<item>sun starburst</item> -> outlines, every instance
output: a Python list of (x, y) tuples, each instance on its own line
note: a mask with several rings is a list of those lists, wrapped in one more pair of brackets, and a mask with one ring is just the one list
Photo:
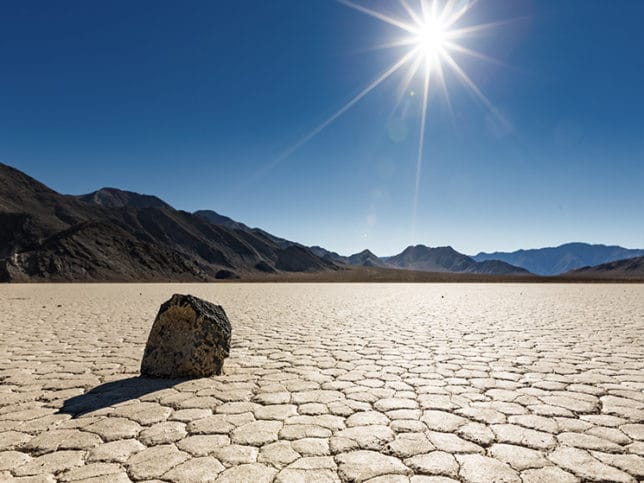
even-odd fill
[(401, 47), (407, 49), (401, 56), (341, 107), (270, 163), (264, 170), (268, 170), (290, 155), (345, 113), (359, 101), (393, 75), (404, 70), (398, 100), (408, 91), (412, 82), (420, 76), (422, 83), (422, 90), (414, 192), (412, 224), (415, 224), (418, 202), (423, 155), (427, 125), (428, 101), (435, 84), (439, 86), (451, 107), (445, 77), (445, 73), (448, 68), (479, 100), (493, 115), (499, 117), (499, 112), (486, 97), (455, 59), (454, 53), (470, 56), (482, 60), (499, 62), (462, 44), (466, 37), (497, 26), (499, 23), (459, 26), (475, 4), (477, 0), (417, 0), (411, 5), (408, 0), (398, 0), (403, 17), (391, 15), (382, 11), (367, 7), (353, 0), (336, 0), (341, 4), (401, 30), (400, 36), (395, 37), (378, 48)]
[(403, 77), (399, 99), (408, 89), (412, 81), (421, 74), (422, 80), (422, 89), (421, 110), (419, 126), (419, 140), (417, 149), (412, 221), (414, 225), (416, 219), (424, 148), (429, 96), (433, 85), (438, 83), (450, 106), (447, 87), (445, 81), (445, 68), (451, 70), (494, 116), (499, 116), (498, 111), (486, 97), (455, 59), (454, 53), (464, 54), (484, 60), (495, 61), (481, 53), (459, 43), (468, 36), (489, 28), (495, 27), (499, 24), (482, 24), (465, 27), (458, 26), (475, 4), (475, 0), (418, 0), (414, 7), (405, 0), (398, 0), (408, 19), (399, 18), (364, 6), (352, 0), (337, 0), (342, 4), (402, 30), (402, 36), (393, 40), (383, 47), (408, 47), (407, 53), (400, 58), (405, 61), (394, 63), (395, 69), (385, 71), (387, 75), (380, 77), (359, 94), (360, 99), (391, 75), (404, 68), (408, 69)]

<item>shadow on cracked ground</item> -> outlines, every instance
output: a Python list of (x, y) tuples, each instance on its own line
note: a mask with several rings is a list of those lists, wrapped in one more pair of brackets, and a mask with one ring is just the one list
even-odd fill
[(67, 414), (77, 417), (87, 413), (110, 407), (114, 405), (132, 400), (153, 392), (174, 387), (176, 385), (187, 380), (186, 378), (176, 379), (169, 379), (142, 377), (131, 377), (124, 379), (105, 383), (95, 387), (86, 393), (72, 397), (64, 401), (63, 406), (59, 409), (58, 413)]

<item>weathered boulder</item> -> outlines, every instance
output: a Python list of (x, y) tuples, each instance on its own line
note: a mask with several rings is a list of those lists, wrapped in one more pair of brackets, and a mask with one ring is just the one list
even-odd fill
[(205, 377), (221, 374), (224, 360), (229, 355), (231, 334), (231, 325), (222, 307), (190, 295), (174, 294), (171, 299), (161, 305), (149, 335), (141, 365), (141, 374), (145, 376), (162, 377)]

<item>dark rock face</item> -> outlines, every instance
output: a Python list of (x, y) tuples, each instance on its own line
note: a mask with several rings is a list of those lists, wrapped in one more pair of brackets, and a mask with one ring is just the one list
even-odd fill
[(179, 377), (207, 377), (221, 374), (225, 357), (229, 356), (232, 327), (222, 307), (190, 295), (174, 294), (171, 299), (161, 306), (149, 335), (141, 365), (141, 374), (145, 376), (174, 378)]

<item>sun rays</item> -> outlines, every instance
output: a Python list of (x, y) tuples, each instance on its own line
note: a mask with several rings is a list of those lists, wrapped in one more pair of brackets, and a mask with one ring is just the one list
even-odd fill
[[(427, 118), (430, 93), (436, 84), (444, 95), (451, 114), (451, 108), (444, 67), (450, 69), (493, 115), (498, 116), (498, 111), (459, 64), (452, 53), (457, 53), (488, 61), (495, 62), (492, 58), (458, 43), (466, 37), (490, 28), (497, 27), (497, 23), (476, 25), (458, 28), (457, 24), (464, 19), (476, 1), (458, 0), (449, 0), (443, 3), (436, 0), (420, 0), (413, 6), (406, 0), (398, 0), (408, 19), (398, 18), (364, 6), (351, 0), (337, 0), (344, 5), (400, 29), (402, 36), (388, 43), (384, 47), (408, 46), (408, 51), (388, 72), (387, 77), (400, 70), (406, 69), (400, 89), (398, 100), (402, 98), (412, 82), (420, 75), (422, 79), (422, 93), (413, 198), (412, 232), (415, 232), (420, 190), (420, 183), (427, 126)], [(359, 96), (363, 97), (386, 79), (381, 77), (372, 82)]]
[(481, 103), (494, 117), (500, 117), (499, 112), (488, 99), (455, 58), (455, 54), (498, 63), (496, 60), (461, 43), (467, 37), (498, 26), (501, 22), (474, 25), (459, 26), (475, 4), (477, 0), (414, 0), (398, 0), (398, 10), (401, 15), (395, 16), (363, 5), (353, 0), (337, 0), (343, 5), (356, 11), (397, 28), (401, 32), (375, 49), (404, 48), (400, 57), (384, 70), (341, 107), (287, 149), (261, 171), (266, 172), (288, 157), (353, 107), (357, 103), (388, 79), (397, 74), (402, 75), (396, 99), (396, 106), (410, 90), (411, 84), (417, 80), (421, 82), (420, 117), (418, 124), (418, 145), (416, 150), (412, 224), (415, 225), (418, 207), (427, 123), (430, 96), (436, 87), (445, 98), (452, 117), (446, 73), (451, 72)]

